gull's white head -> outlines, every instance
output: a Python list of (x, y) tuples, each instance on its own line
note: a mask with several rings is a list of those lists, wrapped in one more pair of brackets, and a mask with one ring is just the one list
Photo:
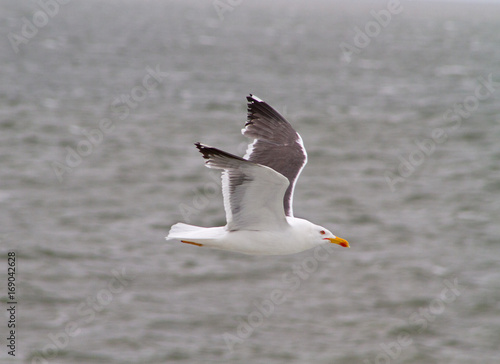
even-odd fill
[(287, 217), (288, 221), (296, 231), (300, 231), (299, 235), (302, 243), (309, 247), (304, 249), (306, 249), (326, 243), (332, 243), (337, 244), (343, 247), (350, 247), (349, 243), (345, 240), (336, 236), (329, 230), (321, 226), (314, 224), (307, 220), (293, 217)]
[(310, 232), (311, 237), (316, 244), (319, 245), (327, 242), (337, 244), (343, 247), (350, 247), (349, 243), (345, 240), (341, 238), (336, 236), (327, 229), (321, 226), (315, 225), (314, 224)]

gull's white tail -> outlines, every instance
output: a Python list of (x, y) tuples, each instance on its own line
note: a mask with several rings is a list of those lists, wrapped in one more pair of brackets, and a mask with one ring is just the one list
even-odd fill
[(225, 227), (211, 227), (209, 228), (196, 226), (183, 223), (178, 223), (172, 226), (166, 239), (169, 240), (185, 240), (190, 242), (194, 242), (202, 244), (206, 244), (211, 241), (221, 239), (226, 233)]

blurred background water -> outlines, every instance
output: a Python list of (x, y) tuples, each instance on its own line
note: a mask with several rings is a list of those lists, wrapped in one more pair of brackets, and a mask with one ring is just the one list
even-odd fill
[[(2, 272), (1, 362), (54, 363), (494, 363), (500, 362), (500, 7), (496, 4), (404, 2), (391, 13), (387, 2), (276, 1), (74, 1), (44, 8), (38, 2), (1, 1), (0, 161), (0, 247), (5, 272), (7, 251), (16, 251), (18, 259), (17, 358), (7, 356), (6, 275)], [(295, 215), (322, 224), (351, 243), (351, 249), (337, 248), (322, 261), (311, 251), (289, 256), (254, 257), (164, 241), (171, 224), (181, 221), (204, 226), (222, 225), (225, 220), (217, 173), (207, 169), (192, 143), (199, 141), (242, 155), (248, 142), (240, 133), (246, 118), (246, 94), (254, 93), (284, 114), (301, 134), (310, 155), (295, 192)], [(283, 296), (279, 303), (268, 304), (280, 291)]]

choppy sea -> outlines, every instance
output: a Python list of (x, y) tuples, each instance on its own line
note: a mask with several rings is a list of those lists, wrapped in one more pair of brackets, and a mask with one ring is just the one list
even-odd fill
[[(162, 1), (156, 0), (62, 1), (5, 1), (0, 1), (0, 264), (1, 270), (0, 363), (270, 363), (378, 364), (401, 363), (499, 363), (500, 354), (500, 5), (479, 2), (359, 1)], [(225, 224), (218, 174), (206, 168), (193, 143), (200, 141), (243, 156), (248, 141), (240, 133), (246, 118), (246, 94), (253, 93), (278, 109), (301, 134), (310, 157), (295, 190), (294, 214), (323, 225), (350, 242), (351, 249), (312, 250), (289, 256), (256, 257), (164, 241), (171, 224), (181, 221), (206, 227)], [(8, 252), (16, 253), (15, 357), (9, 354), (9, 339)]]

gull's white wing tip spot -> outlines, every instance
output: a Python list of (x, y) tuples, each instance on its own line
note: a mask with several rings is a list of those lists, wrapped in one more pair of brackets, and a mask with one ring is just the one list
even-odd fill
[(259, 98), (260, 97), (255, 96), (257, 95), (249, 94), (248, 100), (249, 102), (251, 98), (252, 99), (258, 102), (262, 102), (264, 101)]

